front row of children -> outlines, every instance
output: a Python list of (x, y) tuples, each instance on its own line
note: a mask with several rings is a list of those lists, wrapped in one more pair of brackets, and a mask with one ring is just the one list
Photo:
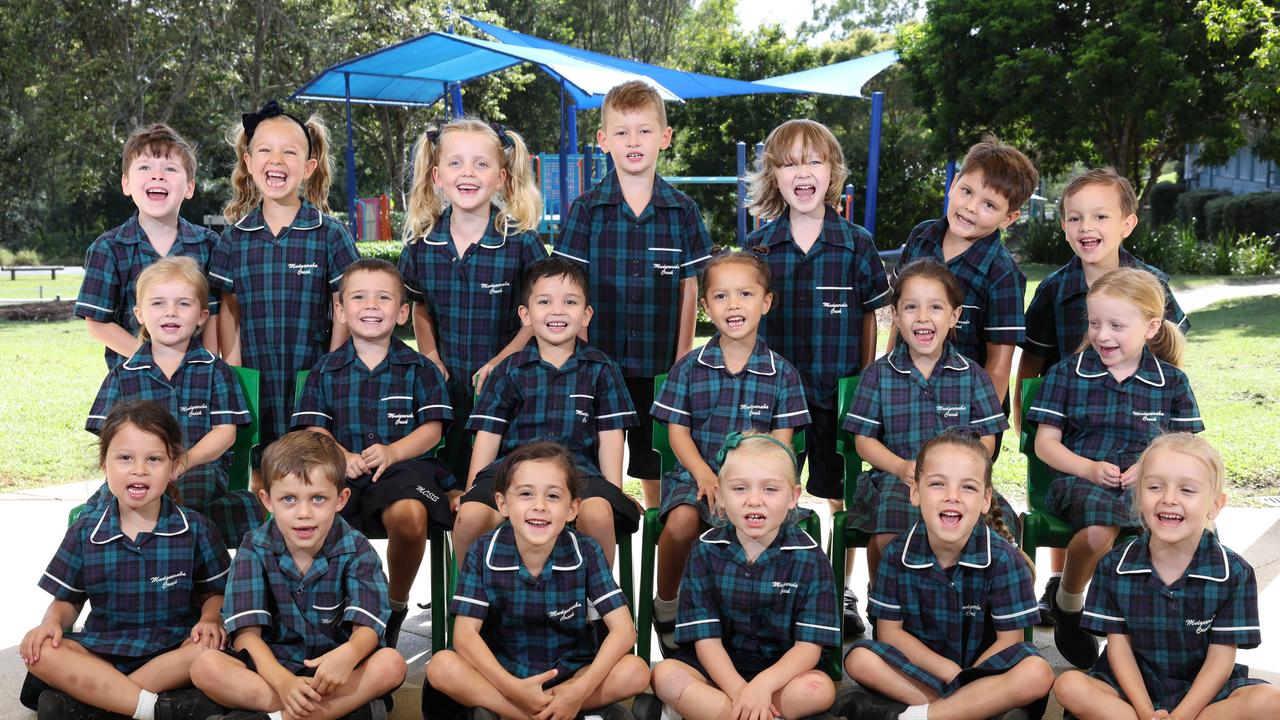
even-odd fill
[[(245, 538), (232, 561), (207, 520), (170, 499), (183, 452), (178, 425), (158, 403), (117, 403), (102, 425), (99, 456), (112, 498), (75, 521), (39, 584), (55, 597), (42, 622), (24, 637), (19, 652), (30, 670), (22, 697), (45, 717), (105, 718), (105, 711), (147, 720), (224, 712), (228, 718), (385, 717), (386, 702), (405, 677), (405, 660), (382, 642), (391, 607), (379, 559), (365, 538), (342, 519), (348, 458), (330, 436), (293, 431), (267, 448), (260, 499), (274, 517)], [(926, 443), (916, 459), (910, 500), (921, 518), (888, 546), (869, 601), (877, 639), (856, 641), (843, 667), (864, 689), (835, 712), (853, 718), (986, 718), (1024, 707), (1029, 718), (1051, 689), (1078, 718), (1275, 718), (1280, 694), (1234, 662), (1236, 649), (1260, 643), (1253, 569), (1217, 541), (1212, 522), (1225, 502), (1222, 458), (1206, 441), (1182, 432), (1158, 437), (1137, 461), (1135, 507), (1147, 531), (1102, 558), (1085, 606), (1084, 628), (1108, 638), (1107, 652), (1089, 672), (1070, 671), (1058, 678), (1021, 634), (1037, 615), (1029, 561), (995, 525), (990, 456), (973, 430), (952, 428)], [(466, 555), (452, 609), (457, 614), (455, 646), (427, 663), (426, 715), (446, 715), (452, 702), (510, 718), (569, 720), (584, 711), (619, 718), (608, 706), (653, 688), (634, 705), (642, 720), (656, 718), (663, 704), (691, 720), (798, 718), (823, 712), (835, 698), (822, 656), (840, 648), (839, 617), (830, 566), (819, 545), (792, 522), (800, 493), (792, 448), (767, 433), (730, 432), (718, 454), (717, 498), (726, 520), (700, 535), (689, 560), (675, 629), (684, 649), (652, 670), (628, 652), (636, 635), (599, 543), (569, 527), (580, 507), (584, 482), (573, 454), (552, 442), (529, 443), (511, 453), (495, 477), (495, 503), (507, 522), (476, 540)], [(93, 606), (81, 632), (67, 632), (86, 600)], [(205, 695), (177, 690), (193, 682)]]

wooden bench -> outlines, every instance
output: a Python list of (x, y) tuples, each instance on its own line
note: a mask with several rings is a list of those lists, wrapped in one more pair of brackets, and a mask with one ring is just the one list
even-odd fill
[(16, 280), (16, 273), (21, 271), (26, 272), (32, 271), (41, 272), (48, 271), (51, 275), (51, 279), (56, 279), (56, 273), (63, 268), (59, 266), (12, 266), (8, 267), (0, 267), (0, 272), (9, 272), (12, 280)]

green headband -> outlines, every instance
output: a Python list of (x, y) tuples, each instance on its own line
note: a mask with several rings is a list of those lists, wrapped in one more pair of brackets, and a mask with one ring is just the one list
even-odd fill
[(799, 464), (795, 453), (789, 445), (768, 434), (745, 434), (740, 431), (733, 431), (726, 435), (724, 443), (718, 452), (715, 459), (718, 466), (723, 466), (730, 450), (737, 449), (744, 440), (764, 440), (775, 444), (784, 450), (791, 460), (794, 469), (799, 473)]

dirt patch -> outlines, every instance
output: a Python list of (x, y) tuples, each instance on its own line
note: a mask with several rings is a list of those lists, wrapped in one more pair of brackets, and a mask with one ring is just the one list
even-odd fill
[(51, 301), (47, 302), (6, 305), (0, 306), (0, 319), (16, 321), (59, 321), (68, 320), (73, 317), (74, 301)]

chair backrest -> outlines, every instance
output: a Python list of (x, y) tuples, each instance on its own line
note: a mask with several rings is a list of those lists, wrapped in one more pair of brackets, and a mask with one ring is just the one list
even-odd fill
[(1019, 442), (1019, 450), (1026, 457), (1028, 466), (1026, 487), (1029, 507), (1032, 511), (1047, 511), (1045, 496), (1055, 473), (1035, 454), (1035, 440), (1038, 424), (1027, 420), (1027, 414), (1043, 384), (1044, 379), (1040, 377), (1023, 379), (1021, 397), (1022, 426)]
[(237, 376), (245, 395), (249, 408), (251, 420), (249, 424), (240, 426), (237, 430), (236, 439), (230, 451), (232, 455), (232, 465), (229, 473), (228, 487), (231, 491), (249, 488), (252, 469), (252, 453), (260, 441), (260, 376), (258, 371), (254, 369), (232, 366), (233, 373)]
[(838, 379), (837, 396), (837, 422), (840, 427), (837, 432), (837, 450), (844, 461), (844, 500), (846, 509), (852, 505), (858, 477), (862, 471), (862, 459), (858, 456), (853, 435), (843, 428), (843, 419), (849, 411), (860, 380), (860, 376), (849, 376)]

